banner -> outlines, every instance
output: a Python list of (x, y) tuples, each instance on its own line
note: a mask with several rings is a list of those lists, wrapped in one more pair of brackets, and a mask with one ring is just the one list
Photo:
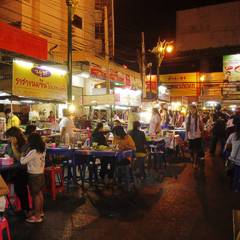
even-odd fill
[(0, 38), (0, 49), (1, 49), (17, 53), (37, 59), (43, 60), (47, 60), (48, 56), (48, 43), (46, 39), (40, 37), (24, 31), (20, 29), (3, 22), (0, 22), (0, 27), (1, 31)]
[(17, 96), (34, 98), (37, 99), (53, 100), (66, 101), (67, 97), (67, 75), (65, 71), (58, 69), (49, 67), (39, 66), (32, 63), (19, 60), (15, 60), (13, 63), (13, 69), (12, 90), (12, 94)]
[(115, 88), (115, 105), (126, 106), (136, 106), (136, 107), (141, 105), (141, 91), (139, 90), (134, 90), (118, 88)]
[(145, 79), (146, 92), (146, 96), (149, 97), (156, 97), (157, 93), (157, 76), (155, 75), (147, 75)]
[(109, 73), (109, 78), (112, 82), (116, 82), (124, 84), (126, 86), (131, 86), (131, 76), (130, 76), (127, 74), (116, 71), (110, 68), (108, 74), (108, 69), (107, 69), (96, 64), (91, 64), (90, 67), (90, 73), (91, 77), (96, 78), (103, 80), (107, 80), (108, 79), (108, 75)]
[(235, 54), (233, 55), (229, 55), (223, 56), (223, 63), (224, 81), (222, 90), (222, 94), (225, 100), (231, 100), (240, 99), (240, 54)]
[(160, 77), (160, 81), (161, 85), (165, 86), (169, 89), (170, 93), (170, 95), (174, 97), (177, 96), (195, 96), (199, 95), (199, 86), (200, 88), (199, 81), (199, 74), (197, 73), (180, 73), (178, 74), (173, 74), (161, 75)]

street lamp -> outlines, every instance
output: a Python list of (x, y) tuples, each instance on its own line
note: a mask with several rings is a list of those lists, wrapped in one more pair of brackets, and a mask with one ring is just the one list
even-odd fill
[(68, 77), (67, 93), (68, 97), (68, 104), (71, 105), (72, 101), (72, 23), (74, 11), (76, 10), (78, 4), (78, 0), (66, 0), (66, 4), (68, 9), (68, 38), (67, 59)]
[(68, 9), (68, 42), (67, 55), (67, 59), (68, 77), (67, 93), (68, 97), (68, 104), (71, 105), (72, 101), (72, 15), (73, 1), (71, 0), (66, 0), (66, 4)]
[(162, 62), (165, 56), (166, 52), (169, 53), (171, 53), (172, 52), (174, 48), (173, 45), (173, 41), (167, 41), (165, 40), (161, 41), (160, 38), (159, 39), (156, 46), (151, 50), (150, 51), (156, 56), (157, 60), (157, 97), (158, 95), (158, 87), (160, 84), (160, 77), (159, 70)]

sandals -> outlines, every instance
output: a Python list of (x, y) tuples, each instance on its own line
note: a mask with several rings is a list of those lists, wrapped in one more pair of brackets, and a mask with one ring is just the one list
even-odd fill
[(31, 223), (41, 223), (43, 221), (42, 217), (38, 218), (37, 217), (33, 215), (33, 216), (30, 217), (26, 219), (26, 222)]

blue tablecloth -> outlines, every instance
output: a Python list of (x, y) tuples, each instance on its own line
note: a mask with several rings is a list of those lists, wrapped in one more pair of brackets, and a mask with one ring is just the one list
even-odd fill
[(75, 154), (82, 155), (90, 155), (94, 157), (116, 157), (117, 160), (120, 160), (128, 157), (132, 157), (133, 156), (133, 152), (132, 150), (120, 151), (105, 151), (89, 150), (75, 150)]
[(22, 164), (19, 162), (14, 162), (13, 164), (9, 165), (0, 165), (0, 173), (8, 171), (10, 171), (18, 169), (24, 168), (24, 165), (20, 165)]

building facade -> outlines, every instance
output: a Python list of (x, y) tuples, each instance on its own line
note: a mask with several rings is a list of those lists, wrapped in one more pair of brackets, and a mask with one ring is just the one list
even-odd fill
[[(66, 60), (67, 52), (67, 25), (68, 21), (67, 16), (67, 8), (65, 0), (52, 0), (48, 1), (40, 0), (25, 0), (21, 1), (11, 0), (2, 0), (0, 8), (0, 20), (20, 28), (23, 30), (44, 38), (48, 40), (48, 46), (49, 60), (56, 62), (63, 62)], [(114, 49), (114, 39), (113, 35), (114, 31), (113, 23), (114, 19), (112, 15), (113, 11), (113, 7), (112, 0), (106, 0), (102, 1), (96, 0), (82, 0), (80, 1), (74, 1), (73, 10), (73, 17), (72, 21), (73, 29), (73, 51), (83, 51), (95, 55), (104, 55), (104, 6), (107, 6), (107, 16), (109, 43), (111, 55), (113, 55)]]

